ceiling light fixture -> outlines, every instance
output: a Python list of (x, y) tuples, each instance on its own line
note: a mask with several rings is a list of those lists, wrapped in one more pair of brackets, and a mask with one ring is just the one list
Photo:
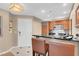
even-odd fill
[(24, 9), (22, 4), (18, 3), (11, 3), (9, 7), (9, 10), (12, 12), (22, 12), (23, 10)]

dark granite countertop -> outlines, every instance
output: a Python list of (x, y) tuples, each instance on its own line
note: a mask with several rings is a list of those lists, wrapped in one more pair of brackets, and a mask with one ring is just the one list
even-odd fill
[(52, 37), (44, 35), (31, 35), (34, 36), (37, 38), (41, 37), (46, 38), (52, 38)]
[(37, 38), (41, 38), (39, 37), (46, 38), (52, 39), (63, 40), (76, 42), (79, 42), (79, 40), (75, 40), (71, 39), (71, 40), (58, 38), (52, 38), (51, 36), (41, 35), (31, 35)]

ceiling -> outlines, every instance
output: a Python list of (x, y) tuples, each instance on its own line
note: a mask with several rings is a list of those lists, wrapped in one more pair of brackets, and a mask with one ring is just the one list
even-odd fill
[[(29, 15), (37, 17), (43, 20), (44, 21), (52, 20), (60, 18), (64, 18), (69, 17), (69, 15), (71, 11), (73, 4), (71, 3), (23, 3), (24, 9), (24, 11), (20, 13), (15, 13), (11, 12), (14, 14), (21, 15)], [(9, 3), (0, 3), (0, 9), (3, 9), (9, 11), (8, 9), (9, 5)]]

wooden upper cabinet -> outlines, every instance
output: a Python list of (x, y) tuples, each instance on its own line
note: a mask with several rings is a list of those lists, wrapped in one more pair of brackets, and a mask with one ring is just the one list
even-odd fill
[(42, 22), (42, 34), (44, 35), (48, 35), (49, 31), (49, 23), (47, 22)]
[(69, 30), (69, 26), (70, 28), (71, 24), (70, 25), (71, 21), (69, 20), (59, 20), (57, 21), (50, 21), (49, 24), (50, 29), (48, 30), (53, 30), (55, 25), (57, 24), (61, 25), (59, 24), (63, 25), (65, 30)]
[(59, 24), (60, 26), (60, 24), (64, 26), (64, 30), (68, 30), (71, 29), (71, 20), (67, 19), (65, 20), (60, 20), (54, 21), (42, 22), (42, 34), (44, 35), (48, 35), (50, 30), (53, 30), (55, 25), (57, 24), (58, 25)]
[(63, 20), (62, 24), (64, 25), (64, 29), (67, 30), (69, 30), (69, 20)]
[(54, 28), (54, 26), (55, 22), (53, 21), (49, 21), (49, 30), (53, 30)]
[(76, 10), (76, 25), (78, 25), (79, 23), (79, 5)]

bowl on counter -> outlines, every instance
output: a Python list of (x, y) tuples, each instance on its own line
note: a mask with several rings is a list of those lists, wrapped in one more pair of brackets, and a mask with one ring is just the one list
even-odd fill
[(64, 39), (68, 40), (72, 40), (73, 39), (73, 35), (67, 35), (69, 36), (65, 36)]

